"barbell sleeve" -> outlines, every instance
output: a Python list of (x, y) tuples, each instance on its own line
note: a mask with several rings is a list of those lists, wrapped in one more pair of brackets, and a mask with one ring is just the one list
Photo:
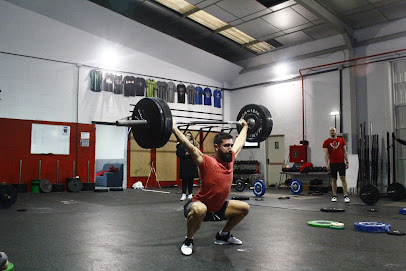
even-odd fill
[(117, 122), (116, 120), (116, 125), (119, 126), (131, 126), (142, 125), (146, 125), (147, 123), (147, 121), (145, 120), (118, 120)]

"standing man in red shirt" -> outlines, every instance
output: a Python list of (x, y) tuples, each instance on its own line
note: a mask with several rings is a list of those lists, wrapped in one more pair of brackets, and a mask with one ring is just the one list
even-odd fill
[(346, 141), (342, 138), (338, 138), (336, 128), (332, 127), (330, 129), (330, 138), (324, 141), (323, 147), (325, 154), (325, 161), (327, 169), (329, 170), (332, 178), (332, 189), (333, 195), (331, 201), (336, 203), (337, 199), (337, 173), (339, 173), (343, 188), (344, 199), (345, 203), (349, 203), (350, 200), (347, 194), (346, 170), (349, 166), (348, 157), (346, 149)]
[(246, 140), (248, 127), (246, 121), (242, 119), (242, 129), (234, 145), (232, 135), (222, 132), (216, 135), (214, 139), (214, 145), (215, 153), (214, 158), (204, 154), (190, 142), (176, 126), (176, 121), (173, 121), (173, 131), (179, 142), (189, 153), (200, 171), (201, 187), (189, 202), (184, 205), (184, 214), (187, 219), (187, 235), (185, 240), (181, 247), (182, 254), (187, 256), (192, 254), (194, 246), (193, 241), (193, 237), (201, 225), (202, 221), (213, 221), (228, 220), (222, 230), (216, 234), (215, 240), (215, 244), (222, 245), (222, 244), (241, 245), (242, 241), (234, 237), (230, 232), (249, 212), (249, 205), (245, 202), (234, 200), (227, 201), (233, 178), (233, 165), (236, 158), (242, 149)]

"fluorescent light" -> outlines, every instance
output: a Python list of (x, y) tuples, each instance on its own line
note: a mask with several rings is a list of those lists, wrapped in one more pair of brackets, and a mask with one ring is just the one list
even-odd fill
[(227, 26), (228, 24), (212, 15), (202, 10), (200, 10), (188, 16), (187, 17), (213, 30), (214, 30)]
[(256, 52), (257, 53), (264, 53), (269, 51), (275, 48), (275, 47), (271, 45), (266, 42), (262, 41), (264, 42), (260, 42), (250, 45), (248, 45), (247, 48), (251, 49), (251, 50)]
[(218, 32), (222, 35), (242, 45), (249, 44), (245, 47), (256, 53), (264, 53), (269, 51), (275, 48), (275, 47), (263, 41), (261, 42), (243, 32), (236, 28), (231, 26), (225, 22), (210, 14), (202, 10), (184, 0), (154, 0), (157, 2), (177, 12), (186, 16), (190, 19), (212, 30), (216, 30), (226, 28), (225, 30)]
[(240, 44), (243, 44), (255, 41), (255, 39), (241, 31), (234, 27), (233, 27), (220, 32), (219, 33), (224, 36)]
[(331, 116), (336, 116), (340, 114), (340, 112), (338, 111), (333, 111), (329, 114), (331, 114)]
[(186, 13), (196, 8), (195, 6), (191, 4), (184, 0), (154, 0), (178, 12), (182, 14)]

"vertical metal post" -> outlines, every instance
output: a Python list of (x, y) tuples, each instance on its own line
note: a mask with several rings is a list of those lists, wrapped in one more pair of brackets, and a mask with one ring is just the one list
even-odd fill
[(41, 160), (39, 160), (39, 178), (38, 178), (40, 181), (41, 177)]
[(91, 162), (87, 161), (87, 183), (89, 183), (90, 168), (90, 166), (89, 168), (90, 163)]
[(59, 184), (59, 160), (57, 160), (57, 164), (56, 175), (56, 184)]
[(22, 160), (20, 160), (19, 173), (19, 179), (18, 184), (21, 184), (22, 170)]

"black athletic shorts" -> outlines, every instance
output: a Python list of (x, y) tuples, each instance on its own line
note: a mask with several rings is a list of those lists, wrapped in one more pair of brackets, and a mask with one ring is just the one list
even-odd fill
[[(225, 213), (226, 210), (228, 206), (229, 201), (225, 201), (225, 202), (221, 208), (217, 211), (215, 212), (211, 212), (207, 211), (206, 214), (206, 215), (203, 221), (205, 222), (208, 221), (219, 221), (226, 220)], [(194, 203), (196, 203), (191, 200), (189, 200), (184, 206), (184, 215), (186, 219), (187, 217), (187, 216), (190, 210), (192, 204)]]
[(337, 171), (340, 175), (341, 176), (345, 176), (346, 174), (346, 167), (344, 162), (342, 163), (330, 163), (330, 173), (332, 178), (337, 179)]

